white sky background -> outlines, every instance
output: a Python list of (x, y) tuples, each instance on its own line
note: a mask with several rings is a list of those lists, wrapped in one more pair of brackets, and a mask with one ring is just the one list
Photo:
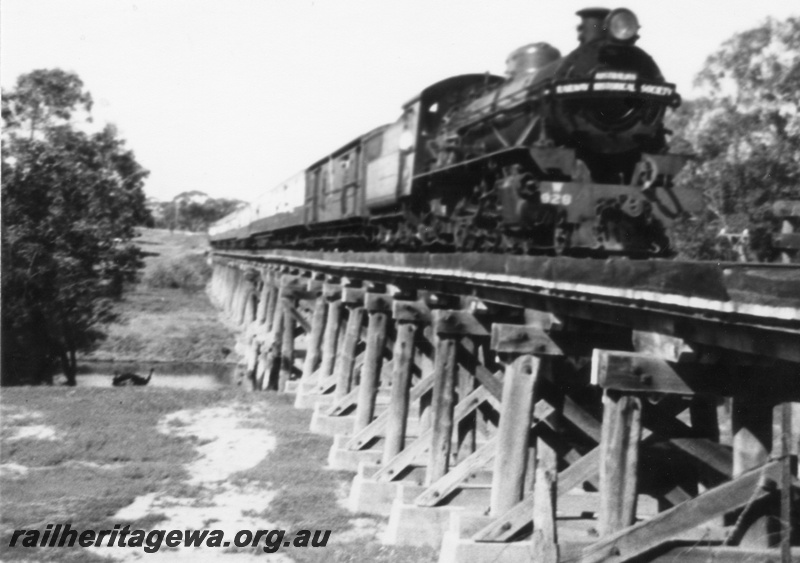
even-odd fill
[[(577, 10), (592, 5), (617, 6), (592, 0), (8, 0), (0, 0), (0, 84), (11, 89), (19, 75), (41, 67), (76, 71), (95, 100), (95, 121), (114, 123), (139, 160), (151, 173), (145, 188), (147, 195), (166, 200), (183, 191), (198, 189), (212, 196), (252, 200), (265, 188), (276, 184), (364, 132), (399, 117), (400, 106), (428, 85), (455, 74), (488, 71), (503, 75), (506, 56), (519, 45), (546, 40), (565, 54), (576, 47)], [(800, 13), (796, 0), (629, 0), (621, 5), (635, 11), (642, 26), (638, 45), (648, 51), (684, 97), (691, 97), (691, 83), (707, 56), (734, 33), (756, 26), (768, 16), (782, 18)]]

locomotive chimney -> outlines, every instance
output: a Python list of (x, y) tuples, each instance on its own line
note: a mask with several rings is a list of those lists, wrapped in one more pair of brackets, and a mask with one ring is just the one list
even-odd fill
[(575, 13), (583, 19), (577, 28), (579, 43), (582, 45), (604, 37), (604, 21), (610, 12), (610, 9), (600, 8), (586, 8)]

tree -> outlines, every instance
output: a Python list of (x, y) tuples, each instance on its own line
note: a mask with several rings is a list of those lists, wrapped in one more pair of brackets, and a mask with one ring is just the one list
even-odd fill
[(57, 69), (51, 70), (36, 70), (18, 78), (15, 91), (3, 94), (2, 118), (6, 127), (13, 130), (26, 129), (32, 139), (36, 133), (55, 126), (68, 124), (76, 111), (82, 110), (88, 114), (93, 104), (91, 96), (88, 92), (83, 92), (83, 83), (77, 75)]
[(771, 212), (772, 204), (779, 199), (800, 199), (800, 38), (800, 17), (784, 21), (768, 20), (756, 28), (735, 35), (709, 57), (695, 83), (707, 92), (704, 97), (687, 104), (672, 117), (670, 127), (679, 133), (679, 141), (687, 141), (693, 146), (696, 158), (679, 177), (684, 185), (702, 190), (707, 206), (707, 213), (679, 229), (678, 250), (687, 257), (729, 259), (733, 256), (730, 245), (718, 237), (719, 232), (737, 233), (747, 229), (750, 237), (749, 252), (751, 258), (767, 260), (772, 258), (771, 234), (776, 228)]
[(101, 335), (97, 327), (112, 318), (112, 301), (121, 296), (125, 282), (133, 280), (142, 264), (140, 251), (131, 244), (135, 227), (149, 218), (142, 187), (148, 172), (142, 168), (111, 125), (97, 133), (83, 132), (72, 121), (81, 118), (87, 120), (91, 107), (91, 98), (76, 75), (59, 70), (38, 70), (20, 77), (13, 92), (3, 93), (2, 186), (2, 259), (3, 263), (2, 356), (3, 384), (48, 381), (53, 366), (59, 363), (69, 383), (75, 384), (77, 351), (90, 347)]
[[(156, 208), (154, 226), (158, 228), (165, 228), (185, 230), (196, 232), (206, 231), (210, 225), (241, 207), (245, 203), (239, 200), (222, 198), (216, 199), (208, 197), (203, 192), (193, 191), (179, 194), (171, 202), (162, 202)], [(198, 196), (196, 200), (193, 196)]]

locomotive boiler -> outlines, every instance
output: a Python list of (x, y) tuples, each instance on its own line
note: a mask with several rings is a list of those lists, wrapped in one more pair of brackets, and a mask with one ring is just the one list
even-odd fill
[(401, 118), (349, 142), (280, 185), (266, 191), (258, 201), (215, 224), (210, 231), (213, 246), (224, 248), (272, 248), (426, 251), (462, 251), (588, 255), (669, 256), (667, 225), (685, 211), (673, 188), (673, 179), (685, 162), (685, 157), (668, 153), (664, 113), (681, 102), (673, 84), (667, 83), (653, 59), (637, 45), (639, 22), (631, 10), (586, 9), (579, 12), (578, 47), (565, 56), (547, 43), (535, 43), (516, 50), (508, 57), (506, 77), (483, 74), (458, 75), (433, 84), (403, 106)]

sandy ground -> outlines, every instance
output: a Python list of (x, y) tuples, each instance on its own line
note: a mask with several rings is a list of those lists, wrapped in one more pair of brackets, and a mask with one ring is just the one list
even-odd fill
[[(265, 403), (245, 404), (232, 402), (219, 406), (170, 413), (158, 420), (157, 431), (189, 438), (196, 444), (197, 458), (187, 465), (186, 496), (174, 496), (156, 492), (141, 496), (114, 514), (110, 521), (121, 526), (150, 516), (162, 519), (149, 528), (161, 530), (223, 530), (226, 541), (231, 541), (239, 530), (271, 530), (282, 528), (257, 516), (267, 508), (275, 495), (274, 491), (264, 489), (264, 484), (231, 478), (235, 473), (254, 467), (267, 457), (276, 445), (276, 439), (264, 428), (252, 428), (251, 421), (263, 420)], [(263, 538), (259, 548), (190, 547), (168, 548), (163, 544), (156, 553), (145, 553), (143, 548), (93, 547), (88, 550), (115, 561), (152, 563), (180, 561), (247, 563), (251, 562), (288, 563), (293, 560), (281, 550), (265, 554)], [(3, 417), (6, 422), (14, 421), (15, 425), (6, 424), (5, 439), (11, 441), (26, 438), (54, 440), (59, 438), (56, 429), (41, 422), (43, 415), (34, 411), (7, 407)], [(353, 542), (362, 543), (380, 541), (385, 531), (385, 523), (373, 518), (353, 517), (350, 530), (334, 534), (328, 547)], [(0, 474), (9, 481), (23, 478), (31, 472), (49, 468), (30, 467), (14, 463), (0, 464)], [(67, 461), (66, 464), (99, 469), (120, 469), (125, 463), (104, 465), (80, 461)], [(346, 508), (350, 482), (342, 482), (338, 495), (340, 504)], [(293, 530), (287, 530), (288, 538)]]
[[(223, 530), (227, 542), (232, 540), (238, 530), (273, 529), (277, 527), (253, 515), (263, 511), (275, 494), (247, 482), (227, 482), (232, 474), (256, 466), (275, 447), (275, 439), (263, 429), (248, 428), (241, 426), (247, 419), (258, 415), (258, 406), (231, 405), (197, 410), (186, 410), (169, 414), (159, 421), (158, 428), (160, 432), (197, 438), (199, 458), (186, 467), (190, 476), (186, 483), (192, 486), (192, 497), (177, 497), (154, 493), (142, 496), (113, 516), (112, 520), (121, 524), (151, 515), (163, 515), (164, 519), (155, 528), (164, 530)], [(141, 548), (90, 548), (93, 552), (121, 561), (143, 561), (152, 562), (191, 561), (195, 562), (214, 561), (244, 563), (251, 561), (278, 563), (292, 561), (287, 556), (279, 552), (268, 554), (260, 550), (251, 552), (234, 552), (212, 547), (167, 548), (163, 545), (157, 553), (144, 553)]]
[(43, 418), (43, 414), (35, 411), (24, 411), (17, 409), (7, 409), (3, 414), (3, 418), (5, 422), (4, 427), (10, 427), (12, 434), (5, 438), (9, 441), (25, 439), (56, 440), (56, 432), (53, 427), (42, 424), (38, 424), (37, 421)]

